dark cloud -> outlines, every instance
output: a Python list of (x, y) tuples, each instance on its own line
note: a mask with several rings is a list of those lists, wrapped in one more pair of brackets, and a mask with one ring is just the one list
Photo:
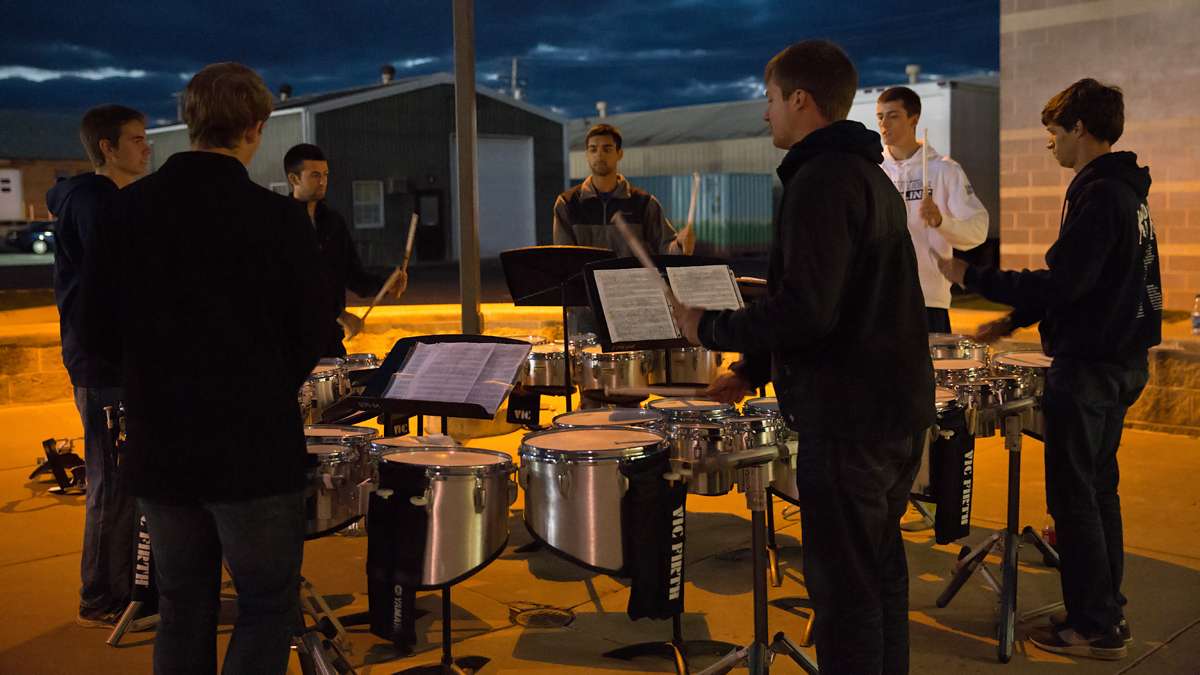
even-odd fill
[[(675, 0), (663, 2), (505, 1), (476, 3), (477, 73), (484, 86), (501, 87), (516, 56), (528, 100), (576, 116), (591, 113), (597, 100), (608, 100), (610, 111), (619, 112), (757, 96), (763, 63), (786, 44), (809, 37), (828, 37), (841, 43), (860, 66), (862, 85), (900, 81), (907, 63), (921, 63), (925, 72), (945, 77), (999, 70), (999, 9), (996, 0), (967, 0), (957, 3), (868, 0), (852, 3), (818, 0)], [(173, 116), (173, 95), (194, 71), (211, 61), (238, 60), (257, 69), (272, 88), (288, 81), (298, 95), (374, 82), (381, 63), (395, 63), (402, 77), (453, 69), (452, 3), (448, 0), (352, 0), (348, 2), (180, 1), (105, 3), (70, 0), (48, 3), (10, 3), (6, 9), (6, 39), (0, 43), (0, 100), (7, 107), (76, 112), (101, 101), (121, 101), (144, 108), (154, 119)]]

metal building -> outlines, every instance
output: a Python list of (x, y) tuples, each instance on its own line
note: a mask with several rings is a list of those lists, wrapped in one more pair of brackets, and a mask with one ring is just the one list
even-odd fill
[[(602, 118), (572, 119), (567, 128), (570, 145), (570, 174), (573, 180), (583, 179), (588, 173), (583, 142), (587, 128), (600, 121), (616, 125), (622, 133), (624, 156), (620, 169), (637, 186), (639, 177), (725, 173), (773, 175), (785, 152), (774, 147), (763, 117), (766, 100), (748, 100), (612, 115)], [(991, 237), (997, 237), (999, 220), (999, 84), (992, 80), (971, 81), (925, 82), (909, 85), (922, 99), (923, 112), (918, 132), (927, 127), (931, 146), (961, 163), (990, 216)], [(849, 116), (875, 130), (875, 101), (885, 87), (859, 89)], [(687, 216), (673, 211), (668, 214), (677, 224)]]
[[(263, 142), (249, 169), (252, 180), (285, 194), (289, 192), (282, 164), (284, 152), (296, 143), (309, 142), (320, 146), (329, 159), (331, 175), (327, 203), (345, 217), (365, 265), (384, 268), (400, 262), (412, 213), (420, 217), (414, 257), (418, 262), (457, 259), (458, 237), (455, 211), (454, 90), (452, 74), (434, 74), (329, 93), (282, 98), (265, 127)], [(566, 150), (563, 117), (482, 87), (477, 92), (480, 257), (494, 257), (502, 250), (552, 241), (552, 204), (565, 185)], [(152, 169), (157, 169), (171, 154), (188, 148), (186, 126), (178, 124), (149, 130), (153, 146)]]

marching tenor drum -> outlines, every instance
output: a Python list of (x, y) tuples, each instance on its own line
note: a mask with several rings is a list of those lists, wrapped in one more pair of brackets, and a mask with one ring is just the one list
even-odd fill
[(527, 386), (554, 387), (563, 387), (568, 362), (563, 351), (563, 344), (559, 342), (544, 342), (540, 344), (534, 344), (528, 356), (520, 377), (522, 383)]
[(989, 348), (986, 344), (974, 340), (964, 335), (954, 334), (934, 333), (929, 335), (929, 345), (931, 358), (935, 360), (950, 359), (969, 359), (978, 361), (985, 364), (988, 362)]
[(990, 374), (985, 362), (975, 359), (964, 359), (955, 358), (951, 359), (933, 359), (933, 366), (935, 373), (935, 381), (938, 386), (953, 388), (960, 383), (984, 377)]
[(311, 423), (316, 423), (320, 421), (325, 410), (351, 392), (344, 360), (339, 358), (322, 358), (307, 379), (305, 384), (302, 388), (301, 397), (305, 397), (305, 389), (312, 398), (308, 416), (305, 421)]
[(1033, 398), (1037, 400), (1032, 417), (1027, 421), (1024, 430), (1041, 439), (1044, 435), (1044, 422), (1041, 401), (1045, 386), (1046, 372), (1054, 360), (1039, 350), (1002, 352), (996, 355), (993, 360), (993, 369), (997, 374), (1015, 377), (1016, 383), (1011, 394), (1014, 399)]
[[(655, 354), (662, 359), (669, 360), (671, 377), (669, 384), (711, 384), (721, 372), (725, 361), (724, 352), (709, 350), (703, 347), (694, 346), (690, 347), (668, 349), (663, 353)], [(656, 364), (651, 377), (651, 384), (666, 384), (666, 366)]]
[(553, 427), (568, 428), (603, 426), (632, 427), (659, 429), (663, 424), (663, 415), (657, 411), (640, 408), (605, 408), (601, 409), (582, 410), (560, 414), (553, 418)]
[(798, 441), (796, 433), (787, 427), (780, 412), (777, 397), (764, 397), (747, 400), (743, 407), (743, 413), (748, 416), (764, 417), (776, 421), (777, 445), (779, 449), (779, 456), (773, 463), (771, 488), (774, 493), (794, 503), (798, 503), (798, 490), (796, 480), (796, 454)]
[(345, 528), (359, 518), (363, 512), (358, 487), (364, 477), (359, 449), (354, 446), (336, 443), (313, 443), (306, 446), (310, 460), (305, 491), (306, 532), (309, 537), (320, 536)]
[(418, 589), (438, 588), (455, 583), (479, 570), (500, 554), (508, 540), (509, 509), (518, 494), (512, 478), (515, 468), (509, 456), (503, 452), (461, 447), (414, 447), (395, 449), (379, 458), (379, 488), (371, 497), (370, 517), (371, 539), (383, 529), (389, 533), (383, 537), (394, 544), (396, 583)]
[[(310, 445), (343, 445), (352, 448), (355, 452), (359, 466), (357, 470), (357, 481), (353, 488), (355, 495), (355, 505), (358, 515), (365, 515), (369, 489), (364, 491), (364, 485), (371, 475), (372, 468), (369, 463), (371, 442), (378, 434), (377, 430), (367, 427), (340, 425), (306, 425), (304, 429), (306, 443)], [(362, 523), (355, 521), (339, 531), (343, 535), (360, 535), (366, 532)]]
[(524, 518), (527, 527), (536, 538), (564, 557), (590, 568), (613, 574), (621, 572), (626, 564), (624, 535), (628, 527), (622, 502), (630, 487), (630, 478), (647, 472), (663, 472), (667, 440), (662, 434), (649, 429), (614, 427), (552, 429), (526, 435), (520, 447), (519, 481), (525, 492)]
[(650, 385), (651, 377), (655, 367), (655, 355), (653, 351), (644, 350), (603, 353), (599, 346), (588, 346), (580, 352), (579, 386), (581, 390), (603, 390), (607, 388), (636, 387), (646, 387)]
[[(737, 410), (731, 405), (703, 399), (665, 398), (650, 401), (646, 407), (660, 413), (665, 417), (664, 430), (671, 442), (671, 458), (677, 462), (683, 463), (685, 471), (709, 458), (732, 451), (723, 422), (737, 416)], [(725, 494), (733, 487), (734, 470), (730, 468), (705, 472), (692, 472), (688, 480), (688, 491), (693, 494), (708, 496), (717, 496)]]

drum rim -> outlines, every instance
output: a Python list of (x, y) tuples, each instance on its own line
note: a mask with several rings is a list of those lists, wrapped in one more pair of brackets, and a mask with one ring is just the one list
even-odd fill
[(778, 414), (774, 415), (748, 415), (742, 414), (736, 416), (724, 419), (720, 421), (720, 425), (725, 426), (729, 426), (741, 423), (751, 422), (761, 422), (774, 428), (784, 425), (781, 418)]
[[(524, 436), (518, 450), (518, 455), (521, 460), (558, 462), (571, 464), (630, 461), (653, 457), (668, 450), (670, 439), (664, 432), (644, 427), (637, 427), (593, 425), (594, 426), (562, 427), (533, 432)], [(630, 429), (652, 434), (660, 439), (655, 446), (641, 445), (618, 449), (578, 450), (560, 450), (541, 448), (528, 445), (530, 439), (555, 433), (586, 430), (621, 430)]]
[(986, 343), (979, 342), (964, 334), (944, 333), (930, 333), (928, 337), (929, 345), (934, 346), (961, 345), (965, 343), (969, 344), (973, 347), (987, 347)]
[(694, 400), (703, 400), (696, 397), (665, 397), (646, 402), (645, 407), (661, 413), (668, 418), (695, 415), (725, 414), (727, 416), (738, 414), (735, 406), (717, 401), (709, 401), (718, 408), (682, 408), (666, 409), (660, 408), (654, 405), (661, 401)]
[[(631, 427), (640, 428), (645, 425), (664, 422), (666, 417), (659, 411), (643, 408), (619, 408), (612, 405), (597, 409), (584, 409), (561, 413), (552, 418), (552, 428), (568, 429), (590, 427)], [(637, 411), (646, 417), (621, 423), (599, 424), (571, 424), (559, 420), (573, 415), (592, 414), (603, 411), (612, 411), (619, 410)]]
[[(580, 351), (580, 359), (584, 362), (591, 361), (614, 362), (623, 362), (646, 361), (653, 358), (653, 354), (652, 350), (633, 350), (610, 352), (596, 352), (585, 349)], [(600, 345), (590, 345), (598, 347)]]
[(340, 367), (336, 368), (333, 368), (319, 372), (311, 372), (306, 378), (306, 382), (317, 382), (344, 377), (344, 370)]
[(444, 475), (479, 475), (506, 474), (514, 472), (516, 468), (511, 456), (504, 452), (480, 448), (473, 448), (462, 446), (415, 446), (409, 447), (390, 446), (392, 451), (378, 454), (378, 460), (381, 467), (389, 454), (408, 454), (425, 451), (454, 452), (467, 452), (494, 456), (501, 458), (501, 462), (479, 465), (450, 465), (422, 464), (395, 462), (407, 466), (425, 469), (427, 474)]
[[(306, 445), (306, 453), (309, 457), (316, 458), (320, 465), (333, 465), (351, 462), (356, 462), (359, 458), (359, 449), (352, 445), (341, 443), (310, 443)], [(317, 453), (310, 452), (310, 449), (317, 446), (323, 446), (337, 449), (336, 451)]]
[(1032, 371), (1043, 371), (1047, 370), (1049, 366), (1041, 366), (1025, 364), (1019, 364), (1005, 363), (1001, 360), (1003, 357), (1015, 354), (1038, 354), (1050, 359), (1053, 361), (1053, 357), (1045, 354), (1044, 350), (1036, 349), (1021, 349), (1017, 350), (1010, 350), (1003, 352), (998, 352), (992, 356), (992, 363), (998, 367), (1029, 370)]
[[(378, 430), (367, 427), (352, 425), (318, 424), (305, 424), (304, 429), (306, 439), (324, 439), (337, 438), (341, 441), (348, 438), (364, 440), (371, 440), (377, 438), (379, 434)], [(355, 430), (367, 433), (354, 433), (345, 435), (340, 437), (326, 436), (308, 436), (308, 430), (313, 428), (320, 429)], [(320, 444), (318, 443), (308, 443), (311, 444)]]

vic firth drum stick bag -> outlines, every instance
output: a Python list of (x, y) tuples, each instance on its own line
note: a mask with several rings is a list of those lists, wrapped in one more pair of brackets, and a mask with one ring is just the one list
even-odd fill
[(622, 575), (631, 578), (631, 591), (627, 612), (630, 618), (667, 619), (683, 612), (685, 518), (686, 482), (668, 483), (662, 476), (672, 468), (666, 453), (660, 455), (624, 465), (621, 470), (629, 481), (629, 488), (622, 501), (623, 543), (625, 554), (625, 565)]
[(415, 591), (420, 586), (428, 520), (426, 508), (412, 504), (409, 498), (422, 495), (426, 483), (423, 467), (412, 467), (398, 463), (380, 462), (380, 488), (393, 490), (392, 496), (385, 498), (374, 492), (370, 497), (368, 513), (368, 552), (367, 556), (368, 604), (371, 632), (398, 645), (410, 646), (416, 643), (415, 623), (418, 613), (415, 606)]
[(131, 587), (131, 601), (138, 601), (142, 603), (141, 616), (147, 616), (158, 613), (158, 596), (157, 587), (154, 575), (155, 571), (149, 530), (145, 515), (135, 506), (135, 520), (137, 525), (135, 533), (133, 560), (133, 583)]
[(930, 481), (937, 508), (934, 520), (935, 541), (939, 544), (947, 544), (967, 536), (970, 531), (970, 519), (973, 491), (973, 462), (975, 439), (967, 430), (965, 415), (960, 410), (940, 422), (940, 433), (933, 439), (930, 449)]

